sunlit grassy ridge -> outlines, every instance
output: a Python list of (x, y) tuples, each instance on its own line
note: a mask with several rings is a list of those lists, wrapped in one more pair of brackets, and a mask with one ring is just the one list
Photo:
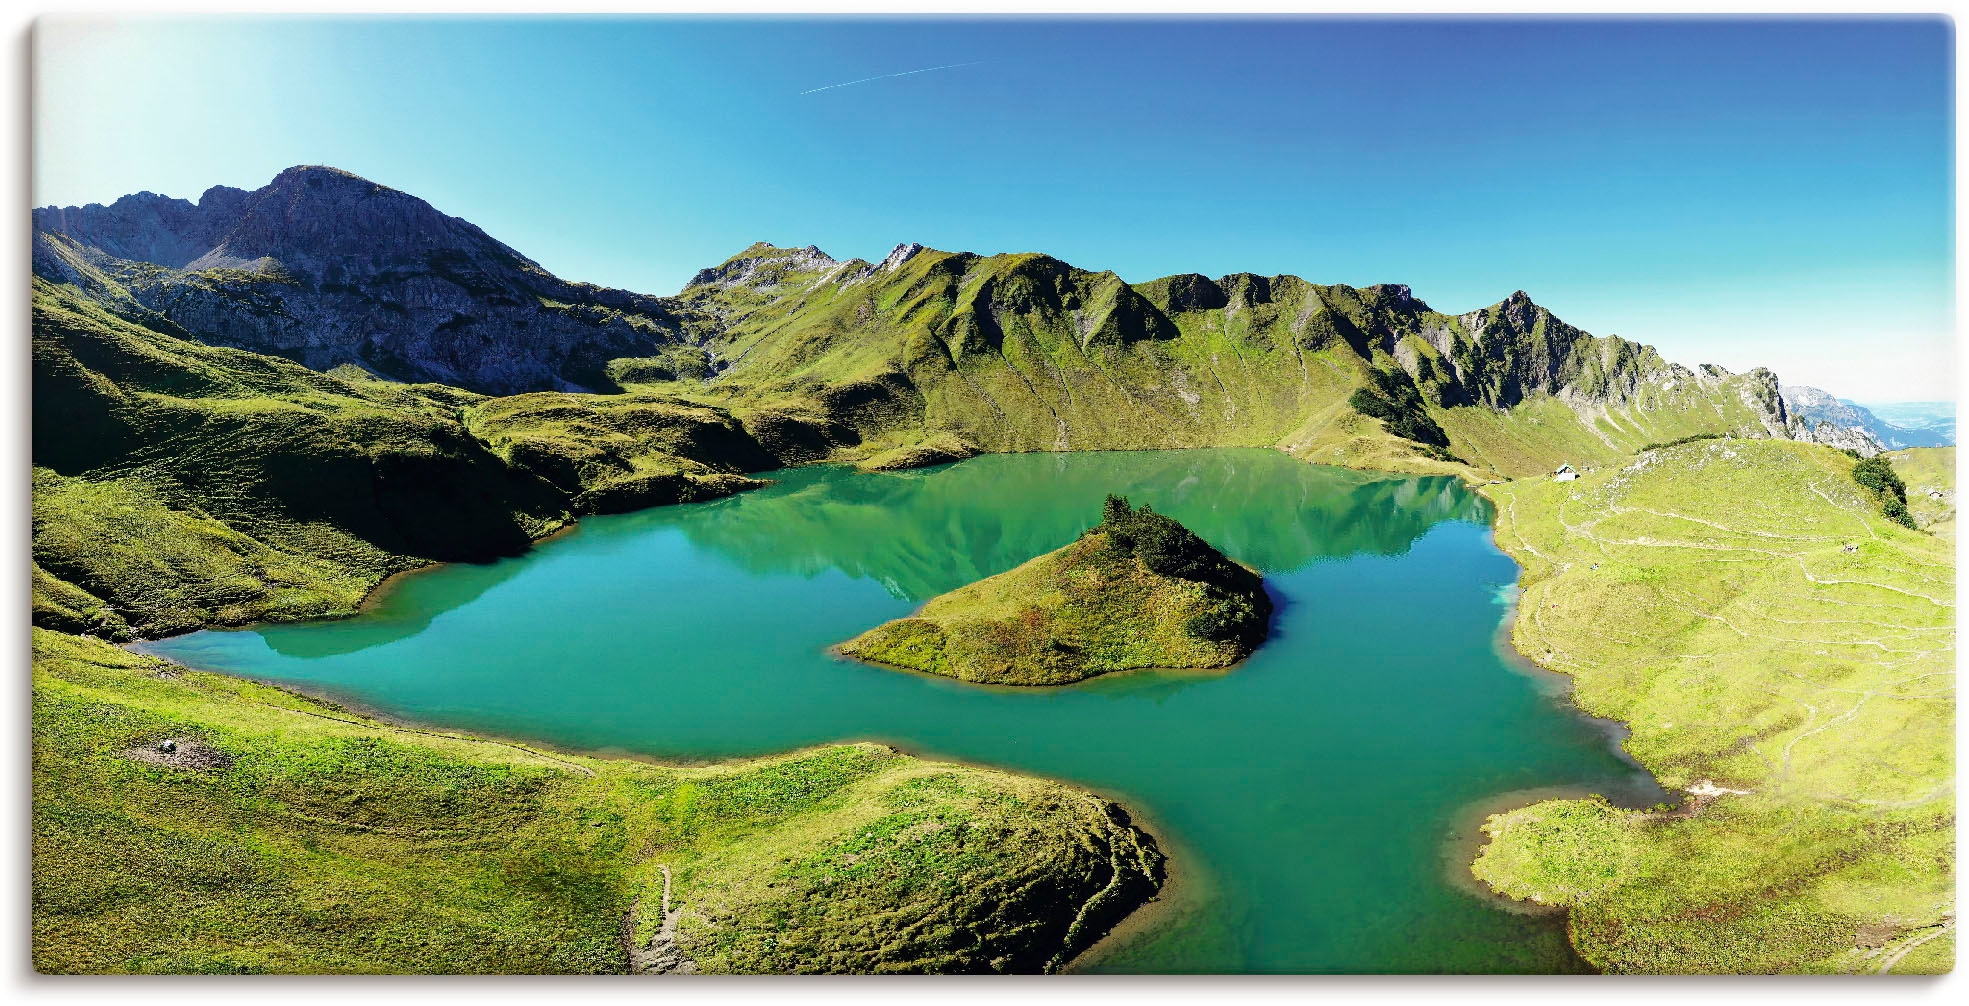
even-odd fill
[(845, 655), (974, 682), (1027, 685), (1064, 684), (1109, 672), (1138, 668), (1210, 668), (1227, 666), (1247, 656), (1265, 637), (1272, 607), (1258, 575), (1230, 560), (1177, 523), (1146, 508), (1132, 510), (1127, 500), (1110, 495), (1103, 521), (1074, 542), (1007, 571), (931, 599), (917, 614), (876, 627), (839, 646)]
[(1498, 540), (1526, 569), (1513, 642), (1532, 659), (1573, 676), (1580, 708), (1630, 725), (1626, 748), (1667, 786), (1693, 793), (1683, 813), (1638, 813), (1588, 801), (1550, 801), (1492, 818), (1475, 873), (1505, 893), (1569, 907), (1574, 943), (1589, 961), (1614, 972), (1934, 971), (1950, 968), (1953, 952), (1954, 573), (1951, 542), (1893, 524), (1851, 476), (1854, 459), (1828, 448), (1783, 441), (1707, 440), (1656, 450), (1569, 483), (1527, 479), (1484, 489), (1499, 505)]
[[(706, 971), (1037, 971), (1059, 967), (1154, 893), (1161, 879), (1161, 854), (1111, 803), (1061, 784), (907, 757), (875, 744), (836, 745), (762, 759), (686, 768), (549, 753), (493, 740), (395, 726), (266, 686), (194, 671), (88, 639), (34, 630), (34, 963), (41, 972), (611, 972), (641, 966)], [(667, 869), (672, 916), (663, 916)]]
[(578, 514), (619, 512), (719, 497), (763, 483), (737, 473), (773, 468), (779, 465), (730, 414), (662, 397), (645, 395), (597, 396), (547, 392), (491, 399), (465, 412), (465, 426), (503, 459), (550, 482), (569, 495), (571, 508)]
[[(920, 249), (879, 264), (832, 261), (812, 249), (783, 249), (761, 244), (704, 273), (678, 297), (680, 316), (709, 361), (701, 379), (659, 366), (626, 368), (651, 378), (675, 372), (680, 380), (650, 387), (715, 403), (790, 408), (831, 418), (856, 433), (833, 454), (838, 460), (891, 459), (916, 443), (956, 441), (992, 451), (1139, 449), (1203, 446), (1278, 446), (1304, 459), (1362, 468), (1459, 474), (1535, 472), (1567, 460), (1597, 464), (1690, 432), (1767, 433), (1777, 392), (1771, 374), (1675, 369), (1647, 346), (1580, 332), (1520, 295), (1463, 316), (1437, 312), (1399, 286), (1323, 286), (1291, 276), (1173, 276), (1137, 285), (1037, 254), (981, 255)], [(1363, 414), (1356, 393), (1371, 385), (1392, 405)], [(1399, 434), (1440, 427), (1448, 448)]]

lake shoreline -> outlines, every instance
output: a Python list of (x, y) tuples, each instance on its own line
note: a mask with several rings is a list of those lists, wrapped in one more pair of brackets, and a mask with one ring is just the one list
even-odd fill
[[(1666, 803), (1672, 809), (1680, 805), (1676, 793), (1661, 785), (1660, 780), (1624, 748), (1632, 728), (1620, 720), (1592, 715), (1574, 701), (1574, 676), (1546, 666), (1516, 647), (1514, 631), (1523, 597), (1523, 562), (1497, 538), (1506, 513), (1481, 485), (1470, 487), (1491, 506), (1490, 536), (1493, 547), (1517, 566), (1519, 575), (1493, 641), (1506, 666), (1536, 681), (1554, 703), (1570, 715), (1592, 726), (1606, 738), (1609, 749), (1663, 797), (1656, 801), (1642, 789), (1621, 793), (1597, 793), (1584, 786), (1551, 786), (1506, 792), (1468, 805), (1458, 811), (1447, 848), (1446, 860), (1452, 886), (1514, 914), (1564, 918), (1567, 944), (1578, 957), (1579, 949), (1571, 936), (1570, 909), (1563, 906), (1538, 906), (1496, 890), (1474, 874), (1474, 866), (1491, 840), (1484, 828), (1493, 817), (1552, 800), (1581, 799), (1598, 796), (1623, 809), (1646, 810)], [(1582, 955), (1581, 962), (1593, 967)]]
[[(1024, 777), (1061, 783), (1119, 804), (1155, 839), (1165, 858), (1166, 881), (1153, 899), (1137, 905), (1066, 965), (1075, 970), (1091, 967), (1146, 934), (1158, 931), (1190, 903), (1195, 890), (1184, 878), (1193, 878), (1199, 865), (1184, 858), (1184, 846), (1156, 824), (1153, 807), (1125, 797), (1116, 799), (1103, 795), (1112, 788), (1078, 782), (1073, 773), (1055, 765), (1053, 771), (1037, 771), (1016, 767), (1020, 762), (986, 758), (955, 758), (936, 754), (939, 744), (923, 745), (892, 741), (879, 732), (849, 734), (787, 747), (702, 758), (647, 755), (615, 745), (564, 745), (543, 739), (534, 741), (526, 730), (516, 731), (493, 726), (488, 729), (464, 728), (458, 733), (475, 738), (516, 737), (547, 751), (676, 766), (737, 763), (837, 744), (868, 740), (909, 755), (941, 762), (987, 768)], [(1207, 680), (1225, 677), (1245, 664), (1249, 657), (1227, 667), (1192, 669), (1137, 668), (1093, 677), (1067, 685), (1050, 688), (982, 684), (912, 670), (908, 676), (925, 678), (957, 690), (1032, 692), (1075, 691), (1098, 688), (1119, 678), (1138, 679), (1157, 675), (1194, 680)], [(289, 681), (241, 674), (237, 676), (313, 697), (321, 697), (343, 708), (361, 710), (376, 719), (394, 724), (439, 726), (454, 721), (446, 716), (404, 716), (381, 712), (373, 705), (341, 689), (299, 686)], [(447, 566), (479, 564), (433, 563), (396, 573), (379, 582), (362, 604), (362, 613), (372, 613), (388, 605), (412, 573), (430, 572)], [(1061, 464), (1070, 464), (1072, 456), (1090, 454), (1184, 454), (1186, 450), (1169, 451), (1061, 452), (1020, 452), (1040, 455), (1053, 454)], [(573, 521), (532, 543), (539, 546), (571, 535), (585, 526), (586, 521)], [(1451, 492), (1446, 486), (1457, 485), (1465, 494), (1471, 489), (1467, 481), (1434, 474), (1425, 477), (1441, 483), (1429, 492)], [(1282, 451), (1266, 453), (1280, 455), (1294, 467), (1325, 468), (1334, 472), (1334, 467), (1299, 460)], [(1267, 577), (1266, 592), (1274, 599), (1274, 622), (1291, 606), (1281, 602)], [(1482, 519), (1476, 512), (1454, 517), (1429, 516), (1427, 522), (1455, 519), (1482, 526)], [(833, 660), (890, 670), (897, 669), (877, 662), (850, 659), (835, 653)], [(1495, 546), (1495, 513), (1493, 509), (1489, 549), (1499, 557), (1508, 559), (1509, 553)], [(1266, 470), (1263, 466), (1253, 468), (1248, 460), (1236, 463), (1237, 469), (1246, 471), (1246, 478)], [(1337, 470), (1331, 478), (1340, 483), (1342, 492), (1352, 492), (1356, 479), (1341, 479)], [(1342, 545), (1334, 556), (1351, 555), (1363, 547), (1359, 542)], [(1415, 477), (1397, 472), (1382, 472), (1389, 481)], [(801, 468), (843, 468), (847, 466), (818, 463)], [(1192, 497), (1209, 507), (1214, 496), (1206, 495)], [(1380, 554), (1394, 556), (1406, 553), (1405, 548)], [(952, 462), (936, 468), (957, 468), (963, 462)], [(665, 506), (644, 511), (669, 511), (677, 508)], [(1341, 470), (1356, 474), (1364, 470), (1350, 468)], [(1380, 551), (1372, 545), (1367, 546), (1371, 554)], [(1045, 464), (1043, 470), (1052, 472), (1052, 465)], [(531, 545), (522, 555), (533, 553)], [(1263, 537), (1249, 541), (1265, 542)]]
[(1063, 776), (1038, 773), (946, 755), (876, 736), (848, 737), (760, 753), (703, 759), (658, 756), (618, 747), (578, 748), (524, 735), (450, 727), (441, 722), (399, 715), (332, 688), (201, 668), (143, 649), (133, 642), (123, 648), (194, 673), (220, 675), (278, 690), (326, 707), (326, 712), (338, 712), (370, 720), (388, 729), (472, 743), (503, 747), (558, 763), (565, 758), (624, 761), (671, 769), (736, 768), (755, 763), (790, 758), (841, 746), (873, 744), (922, 763), (996, 772), (1063, 786), (1120, 808), (1129, 823), (1152, 840), (1162, 857), (1163, 877), (1154, 895), (1134, 907), (1061, 966), (1058, 973), (1074, 973), (1115, 949), (1116, 940), (1124, 942), (1153, 931), (1155, 922), (1169, 912), (1185, 906), (1196, 882), (1180, 882), (1196, 869), (1173, 851), (1181, 845), (1146, 811), (1138, 810), (1141, 801), (1104, 792), (1085, 782)]

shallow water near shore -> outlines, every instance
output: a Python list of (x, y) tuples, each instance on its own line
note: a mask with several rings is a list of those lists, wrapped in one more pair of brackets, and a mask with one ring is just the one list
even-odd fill
[[(1384, 476), (1301, 463), (1271, 450), (989, 455), (926, 471), (882, 475), (819, 466), (773, 473), (776, 485), (724, 500), (584, 520), (578, 529), (515, 560), (438, 568), (399, 579), (356, 619), (193, 634), (142, 647), (191, 665), (337, 694), (391, 716), (558, 745), (693, 760), (771, 752), (831, 741), (872, 738), (918, 753), (1071, 780), (1123, 802), (1181, 859), (1169, 902), (1088, 954), (1080, 965), (1097, 971), (1458, 972), (1581, 970), (1557, 918), (1509, 911), (1458, 883), (1444, 859), (1480, 803), (1520, 791), (1600, 792), (1627, 802), (1653, 802), (1653, 781), (1617, 755), (1606, 732), (1501, 652), (1498, 631), (1518, 568), (1490, 542), (1488, 505), (1451, 478)], [(1265, 575), (1277, 607), (1271, 638), (1250, 660), (1224, 673), (1136, 672), (1048, 690), (981, 687), (834, 659), (825, 648), (943, 592), (1063, 545), (1096, 521), (1105, 492), (1152, 505)]]

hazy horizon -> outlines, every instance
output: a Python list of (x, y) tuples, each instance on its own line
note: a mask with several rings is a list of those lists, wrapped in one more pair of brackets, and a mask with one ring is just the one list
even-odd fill
[(873, 260), (905, 240), (959, 252), (1039, 251), (1137, 283), (1176, 272), (1296, 274), (1318, 283), (1402, 283), (1442, 311), (1472, 311), (1521, 289), (1577, 327), (1650, 344), (1679, 364), (1755, 368), (1859, 402), (1954, 401), (1951, 26), (1945, 19), (1591, 20), (872, 20), (203, 18), (39, 21), (34, 35), (35, 204), (103, 203), (142, 189), (191, 200), (215, 183), (255, 189), (292, 164), (329, 164), (427, 199), (567, 278), (663, 294), (758, 239)]

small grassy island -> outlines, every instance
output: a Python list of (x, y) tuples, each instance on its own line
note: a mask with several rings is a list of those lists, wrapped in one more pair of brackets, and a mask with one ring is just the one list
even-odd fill
[(1175, 521), (1145, 506), (1135, 510), (1126, 498), (1109, 495), (1101, 522), (1070, 545), (1033, 559), (1016, 568), (933, 598), (914, 616), (885, 623), (839, 646), (850, 657), (982, 683), (1025, 685), (1062, 685), (1113, 671), (1141, 668), (1215, 668), (1231, 665), (1249, 655), (1267, 635), (1272, 606), (1258, 574), (1233, 561)]

